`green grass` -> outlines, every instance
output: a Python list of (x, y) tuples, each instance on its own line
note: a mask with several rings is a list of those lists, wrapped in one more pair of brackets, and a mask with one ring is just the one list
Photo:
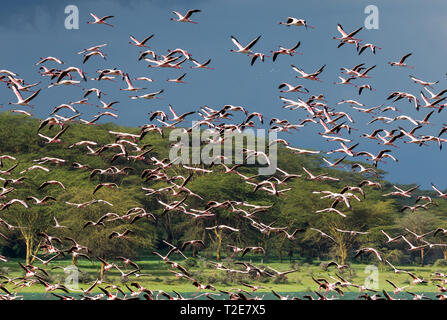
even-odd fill
[[(333, 268), (326, 271), (321, 268), (318, 262), (311, 264), (297, 262), (292, 266), (289, 262), (269, 261), (263, 263), (258, 259), (252, 263), (257, 266), (270, 267), (280, 271), (290, 270), (294, 268), (300, 271), (287, 275), (287, 281), (278, 283), (274, 278), (264, 278), (256, 281), (245, 275), (240, 275), (233, 279), (224, 271), (216, 270), (205, 264), (204, 259), (197, 259), (198, 266), (186, 268), (191, 272), (192, 276), (203, 283), (211, 283), (219, 290), (227, 290), (237, 287), (244, 288), (239, 282), (240, 280), (266, 287), (257, 292), (268, 292), (272, 290), (280, 292), (307, 292), (316, 290), (318, 285), (312, 280), (312, 276), (316, 278), (324, 278), (331, 282), (336, 281), (329, 276), (335, 277), (337, 270)], [(176, 278), (169, 270), (174, 270), (159, 260), (150, 258), (135, 262), (142, 268), (141, 273), (151, 275), (137, 278), (132, 276), (127, 282), (123, 282), (120, 273), (114, 268), (104, 274), (105, 281), (116, 284), (125, 289), (124, 283), (129, 283), (136, 281), (148, 289), (155, 290), (186, 292), (192, 292), (197, 290), (189, 280)], [(385, 280), (389, 280), (399, 286), (410, 286), (407, 290), (417, 292), (435, 292), (439, 290), (433, 282), (415, 286), (411, 284), (412, 278), (406, 274), (396, 274), (387, 265), (378, 265), (379, 290), (394, 291), (393, 287)], [(99, 276), (100, 263), (96, 261), (92, 263), (83, 259), (77, 262), (80, 272), (89, 274), (79, 285), (80, 288), (85, 288)], [(353, 264), (350, 271), (339, 273), (344, 279), (356, 284), (364, 285), (369, 273), (365, 272), (366, 264)], [(45, 269), (50, 275), (51, 283), (65, 283), (65, 275), (63, 269), (50, 269), (56, 265), (65, 267), (71, 265), (71, 260), (59, 260)], [(428, 280), (433, 278), (432, 274), (436, 271), (443, 271), (442, 268), (410, 266), (399, 266), (398, 268), (410, 271)], [(7, 276), (11, 278), (16, 277), (22, 277), (24, 273), (18, 264), (18, 260), (13, 259), (0, 265), (0, 273), (7, 267), (8, 271)], [(21, 293), (30, 292), (34, 293), (45, 292), (44, 286), (36, 283), (30, 287), (18, 288), (14, 289), (13, 284), (7, 284), (6, 288)], [(223, 264), (242, 270), (242, 266), (235, 266), (228, 262)], [(356, 292), (357, 288), (350, 287), (342, 290)], [(185, 260), (176, 260), (183, 266), (187, 265)], [(94, 292), (99, 292), (96, 287)], [(243, 261), (249, 261), (249, 257)], [(38, 262), (35, 266), (41, 266)], [(133, 270), (128, 268), (124, 270)]]

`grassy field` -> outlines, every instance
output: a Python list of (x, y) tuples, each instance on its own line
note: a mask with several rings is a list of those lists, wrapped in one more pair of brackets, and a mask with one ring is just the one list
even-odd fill
[[(194, 278), (205, 284), (213, 284), (217, 290), (228, 290), (238, 287), (243, 288), (240, 281), (264, 286), (257, 292), (269, 292), (273, 290), (280, 292), (310, 292), (317, 289), (317, 285), (312, 279), (312, 275), (316, 278), (324, 278), (331, 282), (336, 281), (331, 276), (335, 277), (337, 272), (346, 280), (359, 285), (368, 285), (366, 278), (372, 274), (367, 271), (368, 264), (353, 264), (350, 271), (339, 272), (333, 267), (325, 271), (317, 260), (311, 264), (285, 261), (281, 262), (273, 260), (263, 261), (257, 257), (256, 262), (253, 257), (253, 264), (259, 267), (271, 267), (279, 271), (295, 269), (299, 271), (287, 275), (287, 281), (275, 278), (262, 278), (257, 281), (244, 274), (233, 275), (215, 269), (203, 259), (187, 259), (195, 260), (195, 264), (182, 260), (177, 261), (188, 269)], [(123, 279), (118, 271), (114, 268), (104, 274), (104, 281), (120, 285), (124, 291), (128, 291), (124, 285), (136, 281), (148, 289), (155, 290), (186, 292), (193, 292), (197, 290), (189, 280), (176, 278), (174, 274), (170, 272), (171, 268), (159, 260), (149, 258), (136, 262), (141, 268), (141, 274), (148, 274), (137, 278), (133, 276), (128, 279)], [(375, 265), (378, 269), (376, 274), (379, 282), (378, 290), (394, 291), (393, 287), (385, 280), (389, 280), (401, 287), (408, 286), (407, 290), (414, 292), (438, 292), (438, 287), (431, 281), (427, 284), (420, 284), (416, 286), (411, 284), (412, 278), (406, 274), (395, 274), (389, 266), (381, 265)], [(100, 263), (81, 259), (77, 265), (80, 271), (79, 288), (85, 289), (99, 276)], [(71, 260), (59, 260), (45, 269), (49, 274), (50, 283), (65, 283), (65, 274), (62, 268), (50, 269), (56, 265), (65, 267), (71, 265)], [(18, 260), (11, 260), (0, 264), (0, 273), (9, 277), (21, 277), (25, 274), (18, 264)], [(421, 277), (428, 280), (433, 278), (432, 274), (436, 271), (443, 272), (445, 268), (409, 266), (399, 266), (398, 268), (412, 272)], [(40, 284), (35, 284), (30, 287), (16, 288), (11, 284), (7, 284), (6, 288), (21, 293), (34, 293), (45, 292), (45, 287)], [(226, 266), (242, 269), (242, 266), (235, 265), (233, 261), (223, 261)], [(350, 287), (343, 290), (347, 292), (357, 292), (358, 288)], [(250, 261), (249, 257), (243, 261)], [(100, 291), (96, 288), (93, 292)], [(38, 262), (35, 266), (41, 266)], [(130, 267), (125, 270), (132, 270)]]

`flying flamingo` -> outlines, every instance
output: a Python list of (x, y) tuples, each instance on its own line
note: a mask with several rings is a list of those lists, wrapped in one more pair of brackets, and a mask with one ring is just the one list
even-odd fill
[(307, 24), (306, 20), (292, 17), (288, 17), (285, 22), (279, 22), (280, 25), (285, 25), (289, 27), (292, 26), (303, 26), (307, 29), (308, 27), (312, 29), (316, 28), (315, 27)]
[(88, 21), (87, 24), (102, 24), (107, 25), (113, 27), (113, 25), (106, 23), (105, 20), (115, 17), (113, 16), (105, 16), (101, 18), (92, 13), (89, 14), (94, 18), (94, 21)]
[(24, 100), (22, 96), (15, 85), (11, 85), (12, 89), (18, 100), (16, 103), (8, 102), (8, 104), (15, 105), (28, 106), (32, 106), (28, 103), (32, 100), (38, 95), (41, 90), (42, 89), (40, 89), (27, 98), (25, 99)]
[(249, 55), (254, 53), (251, 50), (251, 49), (256, 43), (259, 39), (260, 39), (261, 35), (259, 36), (253, 40), (247, 45), (245, 47), (241, 45), (237, 39), (233, 36), (231, 36), (231, 39), (236, 46), (237, 46), (238, 50), (230, 49), (231, 52), (248, 54)]
[(181, 22), (187, 22), (195, 24), (199, 23), (197, 22), (191, 21), (190, 18), (193, 13), (198, 13), (202, 11), (198, 9), (194, 9), (192, 10), (188, 10), (186, 14), (184, 15), (183, 15), (176, 11), (173, 11), (174, 14), (177, 15), (178, 18), (177, 19), (173, 18), (169, 19), (172, 21)]
[(139, 41), (134, 37), (131, 35), (130, 34), (130, 38), (132, 41), (128, 43), (134, 45), (138, 47), (149, 47), (144, 44), (154, 36), (154, 34), (153, 34), (140, 41)]

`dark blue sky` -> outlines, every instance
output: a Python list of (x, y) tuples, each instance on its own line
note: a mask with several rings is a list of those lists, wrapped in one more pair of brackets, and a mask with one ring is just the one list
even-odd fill
[[(53, 108), (59, 104), (81, 99), (82, 93), (78, 87), (58, 87), (47, 89), (48, 79), (37, 74), (38, 67), (34, 66), (40, 57), (55, 56), (66, 62), (65, 66), (82, 66), (90, 77), (96, 76), (97, 69), (118, 67), (133, 77), (146, 76), (155, 79), (153, 83), (133, 83), (137, 86), (149, 87), (147, 92), (165, 89), (161, 100), (141, 101), (128, 99), (128, 94), (117, 90), (126, 86), (123, 82), (111, 83), (90, 81), (82, 86), (102, 88), (108, 95), (102, 99), (108, 102), (118, 100), (119, 119), (114, 121), (122, 125), (137, 126), (148, 122), (147, 112), (160, 109), (166, 110), (170, 103), (181, 112), (198, 109), (204, 105), (217, 108), (229, 104), (245, 106), (248, 110), (261, 112), (268, 118), (275, 117), (295, 123), (307, 116), (304, 110), (293, 111), (282, 109), (277, 88), (280, 82), (301, 83), (314, 94), (324, 93), (331, 107), (348, 112), (354, 117), (356, 130), (348, 137), (360, 143), (356, 150), (365, 150), (376, 153), (382, 147), (358, 137), (362, 133), (371, 132), (382, 124), (365, 126), (371, 116), (361, 114), (346, 105), (336, 106), (341, 99), (355, 99), (370, 107), (385, 103), (389, 93), (393, 91), (406, 91), (418, 95), (422, 87), (409, 80), (408, 74), (430, 81), (440, 80), (434, 91), (446, 88), (447, 24), (446, 19), (447, 3), (440, 1), (370, 1), (352, 0), (302, 1), (290, 0), (268, 1), (261, 0), (166, 1), (27, 1), (2, 3), (0, 16), (1, 68), (15, 71), (29, 83), (42, 80), (42, 92), (34, 102), (36, 106), (33, 115), (46, 118)], [(428, 188), (431, 181), (442, 188), (447, 188), (447, 173), (445, 169), (447, 146), (440, 152), (436, 145), (421, 148), (400, 143), (394, 152), (400, 163), (389, 161), (380, 167), (389, 172), (387, 178), (394, 182), (405, 183), (419, 183)], [(187, 50), (201, 63), (211, 57), (213, 70), (191, 70), (185, 62), (183, 70), (172, 70), (147, 68), (147, 63), (136, 61), (140, 49), (128, 44), (130, 33), (139, 39), (155, 34), (148, 44), (159, 54), (166, 54), (168, 49), (182, 48)], [(382, 47), (374, 57), (369, 50), (358, 57), (352, 45), (337, 49), (337, 42), (331, 38), (339, 35), (335, 26), (340, 23), (348, 32), (364, 25), (366, 15), (363, 8), (371, 4), (379, 7), (379, 30), (362, 30), (357, 37)], [(262, 34), (253, 51), (269, 54), (280, 45), (289, 47), (301, 40), (300, 52), (304, 55), (280, 56), (274, 64), (269, 58), (263, 63), (257, 62), (252, 68), (246, 56), (229, 52), (234, 47), (230, 39), (231, 34), (244, 44)], [(359, 97), (356, 90), (350, 86), (335, 86), (340, 67), (349, 67), (364, 62), (367, 66), (378, 65), (371, 73), (372, 79), (355, 81), (357, 84), (370, 83), (377, 91), (364, 93)], [(328, 143), (316, 134), (321, 126), (311, 125), (292, 135), (284, 135), (294, 146), (328, 151), (338, 147), (338, 143)], [(83, 66), (78, 50), (106, 42), (107, 62), (95, 56)], [(77, 5), (80, 11), (80, 30), (66, 30), (64, 26), (64, 7), (70, 4)], [(296, 78), (291, 63), (311, 73), (325, 63), (327, 67), (321, 76), (323, 84)], [(197, 25), (171, 22), (172, 10), (185, 12), (189, 9), (202, 9), (201, 13), (192, 15)], [(443, 123), (447, 123), (447, 110), (432, 119), (435, 125), (424, 127), (419, 133), (437, 135)], [(315, 29), (282, 26), (277, 23), (289, 16), (306, 19)], [(420, 120), (428, 111), (415, 111), (413, 105), (402, 100), (394, 104), (403, 113)], [(88, 25), (90, 11), (100, 16), (115, 15), (109, 22), (116, 26)], [(407, 61), (416, 69), (392, 68), (386, 62), (395, 61), (408, 52), (414, 53)], [(0, 103), (5, 111), (8, 102), (16, 100), (13, 93), (4, 86), (0, 86)], [(88, 119), (99, 110), (90, 106), (79, 106), (83, 119)], [(167, 83), (166, 79), (176, 77), (184, 72), (187, 73), (184, 84)], [(387, 127), (401, 126), (410, 129), (414, 126), (405, 121), (399, 121)], [(287, 94), (291, 99), (296, 99), (298, 94)], [(47, 66), (59, 66), (48, 62)]]

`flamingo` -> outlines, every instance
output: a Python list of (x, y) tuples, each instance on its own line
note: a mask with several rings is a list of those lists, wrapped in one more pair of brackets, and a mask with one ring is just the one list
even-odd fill
[(55, 180), (49, 180), (44, 182), (39, 186), (38, 190), (40, 190), (50, 185), (57, 185), (63, 189), (66, 190), (65, 186), (60, 182)]
[(68, 75), (72, 72), (77, 72), (80, 77), (85, 81), (87, 81), (87, 79), (84, 72), (80, 68), (76, 67), (69, 67), (61, 71), (56, 82), (60, 82), (64, 77)]
[(84, 64), (88, 59), (89, 61), (90, 57), (98, 55), (104, 59), (105, 60), (107, 60), (105, 56), (106, 56), (105, 54), (98, 50), (94, 51), (92, 51), (85, 55), (83, 61)]
[(107, 44), (102, 44), (100, 45), (96, 45), (92, 47), (85, 49), (81, 50), (83, 51), (77, 52), (77, 54), (83, 54), (87, 52), (96, 51), (103, 47), (107, 46)]
[[(12, 84), (16, 86), (19, 91), (30, 91), (29, 89), (38, 85), (39, 83), (40, 85), (40, 81), (29, 85), (24, 86), (21, 82), (14, 78), (8, 75), (9, 76), (7, 76), (11, 83)], [(1, 76), (0, 78), (1, 80)]]
[(80, 81), (74, 80), (64, 80), (57, 82), (53, 83), (49, 83), (51, 84), (47, 87), (50, 88), (55, 86), (66, 85), (72, 85), (80, 87)]
[(172, 79), (167, 79), (168, 82), (177, 83), (187, 83), (182, 80), (186, 75), (186, 73), (185, 73), (180, 76), (176, 78)]
[(412, 251), (416, 251), (421, 250), (429, 245), (426, 245), (428, 244), (417, 246), (415, 246), (406, 239), (405, 236), (402, 236), (402, 239), (411, 247), (407, 250)]
[(179, 116), (175, 111), (172, 106), (173, 105), (169, 105), (169, 109), (171, 112), (173, 116), (173, 117), (168, 120), (175, 121), (183, 121), (186, 116), (190, 115), (195, 113), (195, 111), (193, 111), (187, 112)]
[(202, 11), (198, 9), (194, 9), (192, 10), (188, 10), (185, 15), (183, 15), (176, 11), (173, 11), (174, 14), (179, 18), (175, 19), (173, 18), (169, 19), (172, 21), (181, 22), (187, 22), (195, 24), (196, 24), (199, 22), (191, 21), (190, 18), (193, 13), (198, 13)]
[(336, 213), (341, 216), (345, 218), (346, 216), (346, 215), (337, 209), (333, 208), (326, 208), (324, 209), (323, 209), (315, 211), (315, 213), (319, 213), (332, 212)]
[(26, 111), (17, 109), (13, 109), (15, 110), (9, 110), (11, 111), (9, 112), (22, 114), (28, 116), (32, 116), (32, 114)]
[(241, 45), (237, 39), (233, 36), (231, 36), (231, 39), (238, 49), (236, 50), (232, 49), (230, 50), (231, 52), (247, 54), (249, 55), (254, 53), (251, 50), (251, 49), (256, 43), (259, 39), (260, 39), (261, 35), (259, 36), (253, 40), (247, 45), (245, 47)]
[(363, 29), (363, 27), (361, 27), (355, 30), (348, 34), (344, 31), (342, 26), (339, 24), (337, 24), (337, 29), (341, 36), (340, 38), (334, 37), (333, 38), (333, 39), (338, 40), (340, 40), (341, 44), (340, 42), (339, 47), (343, 45), (345, 43), (349, 43), (353, 41), (356, 43), (361, 42), (361, 39), (357, 39), (353, 38), (357, 33)]
[(405, 55), (397, 62), (389, 62), (387, 63), (391, 65), (390, 66), (406, 67), (411, 69), (415, 69), (414, 68), (413, 66), (409, 66), (403, 62), (408, 58), (408, 57), (412, 55), (412, 53), (409, 53)]
[(92, 13), (90, 13), (94, 20), (92, 23), (92, 21), (88, 21), (87, 24), (102, 24), (112, 27), (114, 26), (108, 23), (104, 21), (107, 21), (105, 20), (115, 17), (110, 15), (109, 16), (105, 16), (101, 18)]
[(284, 22), (279, 22), (279, 24), (289, 26), (287, 27), (294, 26), (303, 26), (307, 29), (308, 27), (312, 29), (316, 28), (315, 27), (307, 24), (306, 20), (292, 17), (287, 17), (286, 21)]
[(215, 225), (217, 226), (209, 227), (204, 228), (207, 230), (213, 230), (218, 229), (220, 230), (225, 229), (235, 232), (239, 232), (240, 230), (236, 228), (231, 227), (226, 225)]
[(120, 88), (121, 91), (135, 91), (144, 90), (147, 88), (137, 88), (133, 86), (129, 78), (129, 76), (126, 72), (126, 74), (124, 74), (124, 78), (128, 86), (127, 88)]
[(43, 63), (48, 61), (52, 61), (57, 63), (59, 64), (63, 64), (65, 63), (61, 60), (57, 58), (49, 56), (50, 57), (42, 58), (42, 57), (40, 58), (41, 60), (35, 64), (36, 66)]
[(424, 81), (413, 76), (414, 75), (409, 75), (410, 78), (416, 83), (420, 84), (425, 87), (431, 87), (439, 82), (439, 81), (432, 82)]
[(63, 142), (58, 138), (64, 133), (65, 133), (68, 128), (67, 126), (60, 131), (52, 138), (44, 135), (40, 133), (38, 133), (39, 136), (46, 139), (47, 140), (46, 144), (55, 143), (59, 143)]
[[(281, 89), (285, 87), (289, 88), (286, 90), (281, 90), (280, 92), (288, 93), (289, 92), (309, 93), (308, 89), (305, 88), (301, 85), (297, 85), (295, 86), (284, 82), (279, 85), (278, 89)], [(301, 91), (301, 89), (302, 88), (306, 91)]]
[(436, 187), (432, 182), (431, 184), (433, 189), (438, 193), (438, 197), (443, 198), (447, 198), (447, 193), (444, 193), (442, 192), (437, 188)]
[(437, 100), (443, 97), (441, 96), (444, 95), (447, 91), (447, 89), (445, 89), (441, 91), (436, 94), (435, 94), (426, 87), (424, 87), (424, 91), (425, 90), (429, 93), (430, 97), (430, 99), (435, 100)]
[(130, 96), (131, 99), (150, 99), (159, 98), (156, 96), (164, 92), (164, 89), (162, 89), (156, 92), (146, 94), (138, 96)]
[(279, 50), (276, 51), (272, 51), (273, 55), (272, 59), (275, 61), (278, 55), (282, 54), (287, 55), (293, 56), (295, 54), (301, 54), (302, 56), (302, 53), (297, 53), (296, 50), (301, 44), (301, 43), (299, 40), (293, 47), (289, 48), (285, 48), (281, 46), (279, 46)]
[(114, 231), (109, 235), (109, 239), (115, 238), (120, 239), (127, 239), (127, 235), (131, 233), (133, 233), (133, 231), (129, 229), (127, 229), (122, 233), (120, 233), (116, 231)]
[(250, 63), (252, 67), (253, 65), (257, 59), (258, 57), (263, 63), (265, 57), (269, 57), (262, 53), (254, 53), (253, 52), (251, 61)]
[(154, 36), (154, 34), (153, 34), (140, 41), (138, 41), (134, 36), (130, 35), (130, 39), (133, 40), (128, 43), (134, 45), (136, 46), (139, 47), (149, 47), (144, 44)]
[(37, 198), (33, 196), (30, 196), (25, 199), (29, 200), (33, 200), (34, 201), (36, 205), (43, 205), (47, 204), (49, 200), (57, 201), (56, 200), (56, 198), (49, 196), (45, 196), (44, 198), (40, 199)]
[(15, 85), (11, 85), (11, 87), (13, 91), (16, 96), (18, 101), (14, 103), (12, 102), (8, 102), (8, 104), (15, 105), (28, 106), (32, 106), (28, 103), (32, 100), (40, 93), (41, 89), (40, 89), (32, 94), (28, 98), (24, 99)]
[(372, 53), (375, 54), (376, 54), (376, 49), (381, 50), (382, 48), (376, 46), (376, 45), (369, 43), (366, 44), (358, 47), (358, 54), (360, 55), (368, 48), (370, 48)]
[(30, 208), (24, 200), (16, 199), (11, 199), (11, 200), (5, 203), (1, 203), (0, 206), (0, 211), (7, 209), (11, 206), (16, 203), (20, 204), (27, 209)]
[(321, 81), (318, 77), (318, 76), (324, 69), (326, 65), (324, 65), (321, 67), (316, 71), (314, 73), (308, 74), (302, 70), (297, 67), (293, 65), (291, 65), (292, 69), (300, 74), (302, 76), (296, 76), (296, 78), (300, 78), (312, 80), (321, 82)]
[(204, 63), (200, 63), (196, 60), (192, 58), (189, 60), (195, 64), (195, 66), (191, 66), (192, 69), (215, 69), (208, 67), (209, 63), (210, 65), (211, 59), (209, 59), (205, 62)]
[(380, 254), (379, 251), (373, 248), (362, 248), (358, 250), (356, 250), (356, 254), (355, 257), (356, 257), (362, 254), (367, 253), (374, 253), (378, 259), (378, 260), (382, 262), (383, 260), (383, 259)]

